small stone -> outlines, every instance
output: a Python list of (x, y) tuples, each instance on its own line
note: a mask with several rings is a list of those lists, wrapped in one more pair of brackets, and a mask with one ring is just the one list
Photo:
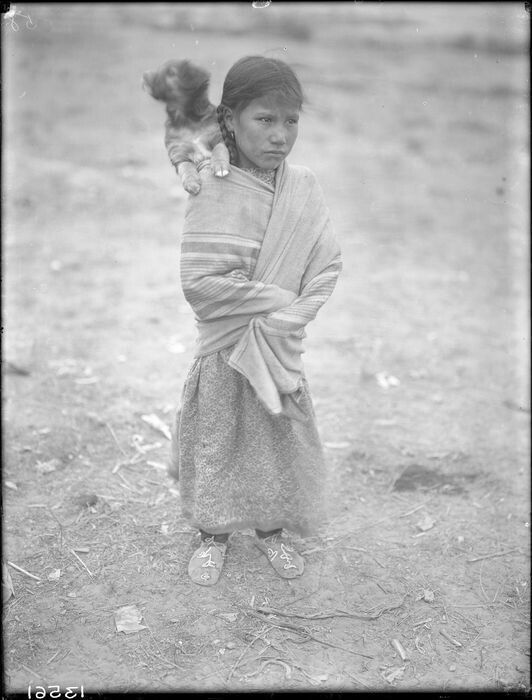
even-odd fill
[(450, 665), (449, 670), (449, 671), (454, 672), (456, 671), (456, 667), (453, 663), (453, 665)]
[(428, 603), (432, 603), (435, 599), (434, 592), (428, 589), (425, 589), (423, 595), (423, 600)]
[(97, 503), (98, 499), (97, 495), (93, 493), (82, 493), (75, 498), (75, 502), (82, 507), (89, 507), (93, 506)]

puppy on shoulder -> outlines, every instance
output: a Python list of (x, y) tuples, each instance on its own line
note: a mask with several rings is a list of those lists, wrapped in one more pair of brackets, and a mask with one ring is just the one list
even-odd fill
[(169, 60), (156, 70), (143, 73), (143, 86), (152, 97), (165, 103), (167, 115), (165, 127), (165, 143), (171, 162), (178, 172), (185, 190), (191, 194), (197, 194), (201, 187), (198, 168), (203, 161), (210, 159), (212, 171), (216, 176), (223, 177), (228, 174), (230, 167), (230, 157), (218, 123), (216, 107), (209, 101), (208, 92), (210, 77), (208, 72), (186, 60)]

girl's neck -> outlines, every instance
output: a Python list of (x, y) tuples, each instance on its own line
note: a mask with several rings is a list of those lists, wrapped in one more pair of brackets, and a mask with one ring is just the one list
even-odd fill
[(269, 170), (256, 167), (246, 167), (238, 166), (243, 170), (249, 172), (259, 179), (271, 185), (275, 184), (276, 169)]
[(249, 166), (243, 165), (242, 165), (239, 160), (236, 164), (240, 169), (248, 171), (252, 171), (269, 173), (274, 172), (278, 168), (271, 169), (267, 169), (259, 168), (258, 166), (250, 165)]

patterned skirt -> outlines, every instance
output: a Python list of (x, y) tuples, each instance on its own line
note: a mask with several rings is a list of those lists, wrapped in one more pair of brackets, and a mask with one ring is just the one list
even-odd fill
[(181, 410), (177, 413), (173, 434), (171, 470), (179, 479), (183, 515), (195, 526), (210, 533), (216, 534), (251, 528), (267, 531), (283, 527), (304, 537), (315, 532), (322, 518), (321, 500), (324, 484), (324, 459), (308, 385), (304, 379), (300, 405), (307, 418), (305, 422), (292, 420), (284, 416), (272, 416), (263, 408), (247, 379), (226, 363), (233, 349), (229, 348), (196, 359), (188, 373), (183, 390)]

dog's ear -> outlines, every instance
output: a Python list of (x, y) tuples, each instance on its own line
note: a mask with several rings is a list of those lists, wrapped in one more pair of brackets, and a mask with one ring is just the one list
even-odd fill
[(179, 69), (179, 78), (180, 86), (187, 97), (187, 104), (185, 110), (185, 114), (192, 118), (202, 118), (208, 110), (211, 104), (208, 98), (208, 91), (210, 79), (210, 74), (204, 69), (185, 60), (181, 62)]
[(198, 92), (197, 98), (192, 101), (192, 112), (194, 116), (199, 117), (203, 117), (209, 109), (211, 105), (210, 101), (205, 93), (205, 88), (202, 87)]
[(180, 85), (184, 91), (196, 93), (196, 91), (203, 89), (206, 91), (208, 88), (210, 77), (209, 73), (202, 68), (193, 64), (186, 60), (183, 60), (179, 66), (179, 79)]

